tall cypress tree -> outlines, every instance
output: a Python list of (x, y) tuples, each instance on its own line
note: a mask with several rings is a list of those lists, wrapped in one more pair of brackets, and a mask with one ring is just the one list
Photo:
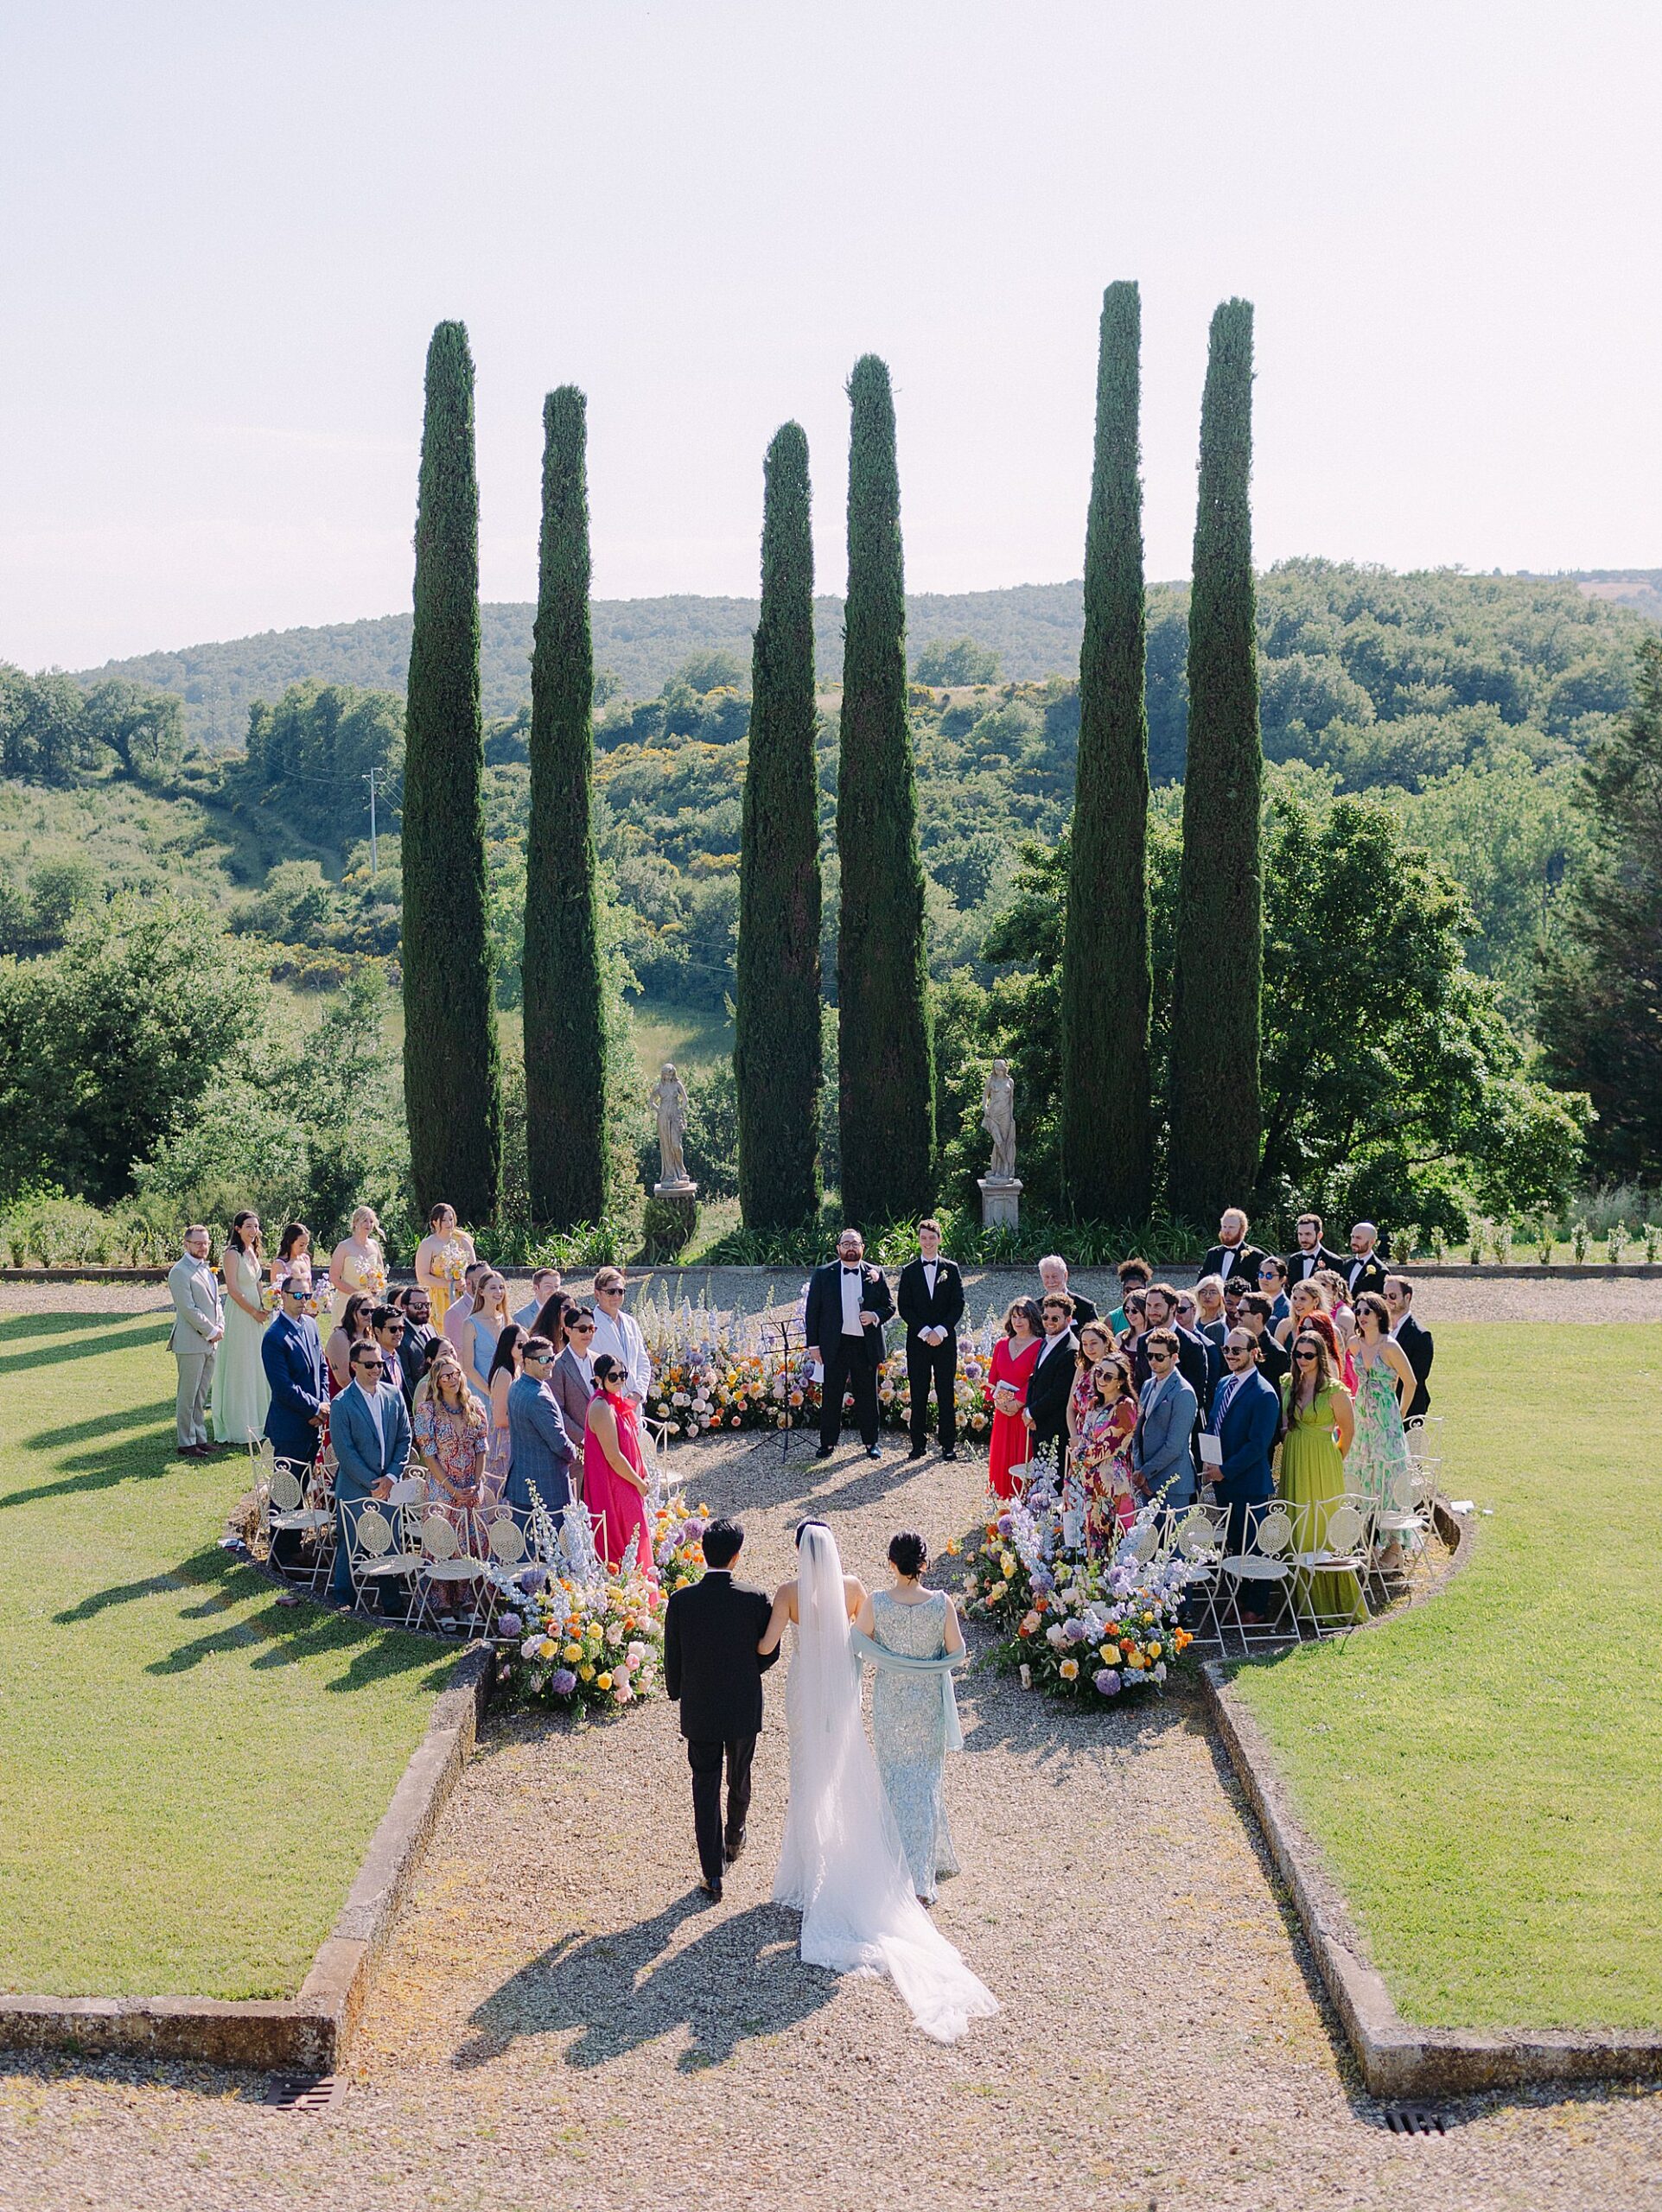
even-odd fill
[(1256, 1181), (1261, 1139), (1259, 1065), (1262, 966), (1260, 822), (1263, 761), (1259, 722), (1250, 498), (1253, 309), (1239, 298), (1219, 305), (1213, 318), (1202, 410), (1198, 509), (1189, 616), (1188, 739), (1170, 1045), (1168, 1204), (1176, 1217), (1209, 1224), (1222, 1206), (1246, 1202)]
[(1139, 461), (1140, 296), (1136, 283), (1116, 283), (1105, 290), (1101, 314), (1094, 461), (1086, 545), (1076, 800), (1072, 829), (1061, 981), (1061, 1154), (1065, 1189), (1074, 1211), (1088, 1218), (1140, 1224), (1151, 1207), (1151, 1116), (1149, 1057), (1151, 981), (1146, 854), (1149, 779), (1145, 683), (1145, 610)]
[(838, 957), (839, 1130), (844, 1211), (850, 1219), (869, 1226), (913, 1215), (932, 1204), (934, 1140), (933, 1056), (914, 776), (907, 695), (904, 582), (894, 408), (888, 371), (881, 359), (867, 354), (856, 364), (850, 380), (851, 429), (848, 511), (849, 563), (837, 824), (842, 893)]
[(530, 797), (523, 974), (528, 1158), (532, 1210), (536, 1219), (564, 1227), (599, 1219), (606, 1205), (605, 1032), (595, 849), (591, 820), (593, 659), (589, 601), (590, 558), (586, 479), (586, 402), (582, 391), (568, 385), (546, 396), (538, 611), (534, 622), (530, 741)]
[(478, 594), (478, 493), (474, 453), (474, 371), (465, 325), (443, 321), (434, 331), (427, 358), (416, 550), (413, 623), (407, 685), (402, 839), (405, 1108), (417, 1202), (421, 1215), (441, 1198), (454, 1205), (464, 1223), (488, 1221), (497, 1205), (500, 1161), (500, 1077), (487, 920)]
[(818, 854), (813, 578), (808, 448), (805, 432), (793, 421), (780, 427), (769, 446), (765, 464), (761, 611), (753, 653), (753, 696), (742, 812), (734, 1061), (738, 1106), (740, 1197), (744, 1224), (750, 1228), (788, 1228), (813, 1217), (820, 1199), (818, 1131), (821, 1058), (819, 1000), (821, 890)]

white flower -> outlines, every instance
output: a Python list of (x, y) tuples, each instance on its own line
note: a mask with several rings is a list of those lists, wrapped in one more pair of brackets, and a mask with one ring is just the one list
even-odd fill
[(1047, 1628), (1045, 1634), (1047, 1642), (1054, 1648), (1059, 1648), (1065, 1640), (1065, 1632), (1062, 1625), (1058, 1623), (1053, 1623)]
[(1163, 1682), (1167, 1678), (1167, 1665), (1163, 1659), (1156, 1662), (1152, 1671), (1155, 1681)]
[(677, 1391), (672, 1395), (672, 1403), (678, 1408), (685, 1408), (691, 1402), (689, 1394), (684, 1391)]
[(525, 1638), (520, 1648), (521, 1657), (527, 1662), (536, 1658), (544, 1638), (540, 1630)]

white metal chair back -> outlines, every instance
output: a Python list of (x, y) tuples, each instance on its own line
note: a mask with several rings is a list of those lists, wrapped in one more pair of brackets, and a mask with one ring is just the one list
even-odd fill
[(296, 1512), (302, 1508), (305, 1494), (290, 1463), (274, 1461), (269, 1478), (269, 1496), (272, 1511), (278, 1514)]
[(450, 1561), (456, 1558), (461, 1548), (457, 1532), (447, 1516), (435, 1511), (423, 1516), (421, 1530), (422, 1550), (427, 1559), (440, 1561)]
[(1153, 1521), (1135, 1524), (1121, 1548), (1121, 1556), (1128, 1556), (1140, 1565), (1149, 1564), (1160, 1548), (1161, 1531)]
[(394, 1523), (377, 1502), (370, 1502), (347, 1518), (348, 1533), (353, 1551), (369, 1559), (382, 1559), (392, 1550), (395, 1536)]
[(1257, 1527), (1254, 1548), (1267, 1558), (1278, 1559), (1291, 1547), (1294, 1534), (1291, 1518), (1284, 1507), (1277, 1505), (1260, 1517)]
[(487, 1548), (492, 1558), (501, 1567), (507, 1568), (523, 1565), (530, 1554), (524, 1529), (510, 1514), (503, 1513), (491, 1521), (487, 1537)]

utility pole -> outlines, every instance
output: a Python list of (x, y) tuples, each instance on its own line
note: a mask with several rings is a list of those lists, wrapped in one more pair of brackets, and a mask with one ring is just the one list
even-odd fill
[(372, 879), (379, 874), (376, 803), (376, 771), (373, 766), (366, 773), (366, 779), (368, 785)]

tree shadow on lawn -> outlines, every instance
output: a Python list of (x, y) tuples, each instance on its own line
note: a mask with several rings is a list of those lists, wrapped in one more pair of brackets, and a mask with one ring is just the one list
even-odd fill
[[(61, 1446), (84, 1443), (145, 1426), (157, 1429), (175, 1414), (175, 1400), (170, 1397), (156, 1399), (146, 1404), (119, 1409), (75, 1424), (49, 1425), (19, 1438), (19, 1441), (29, 1448), (45, 1451)], [(86, 1467), (90, 1461), (66, 1461), (66, 1465)], [(149, 1437), (132, 1439), (134, 1442), (150, 1442)]]
[[(165, 1313), (107, 1315), (91, 1313), (50, 1313), (9, 1316), (0, 1321), (0, 1376), (134, 1347), (147, 1341), (161, 1344), (165, 1341)], [(81, 1341), (53, 1343), (46, 1340), (80, 1336)], [(30, 1349), (10, 1351), (6, 1347), (26, 1344)]]
[(450, 2063), (460, 2071), (487, 2064), (519, 2037), (582, 2030), (563, 2053), (567, 2067), (589, 2071), (685, 2025), (694, 2039), (675, 2063), (684, 2075), (725, 2062), (746, 2037), (775, 2032), (810, 2018), (833, 1997), (839, 1977), (801, 1964), (797, 1953), (798, 1916), (776, 1905), (761, 1904), (716, 1920), (672, 1958), (653, 1966), (682, 1923), (709, 1902), (695, 1889), (630, 1928), (584, 1938), (568, 1935), (506, 1981), (470, 2016), (471, 2038), (458, 2048)]
[[(0, 1495), (0, 1511), (44, 1501), (112, 1489), (130, 1481), (155, 1482), (181, 1465), (171, 1446), (171, 1431), (158, 1427), (129, 1437), (120, 1444), (68, 1457), (61, 1464), (71, 1471), (60, 1479)], [(152, 1414), (154, 1408), (143, 1408), (138, 1414), (111, 1416), (112, 1428)], [(135, 1456), (111, 1459), (111, 1451)]]

